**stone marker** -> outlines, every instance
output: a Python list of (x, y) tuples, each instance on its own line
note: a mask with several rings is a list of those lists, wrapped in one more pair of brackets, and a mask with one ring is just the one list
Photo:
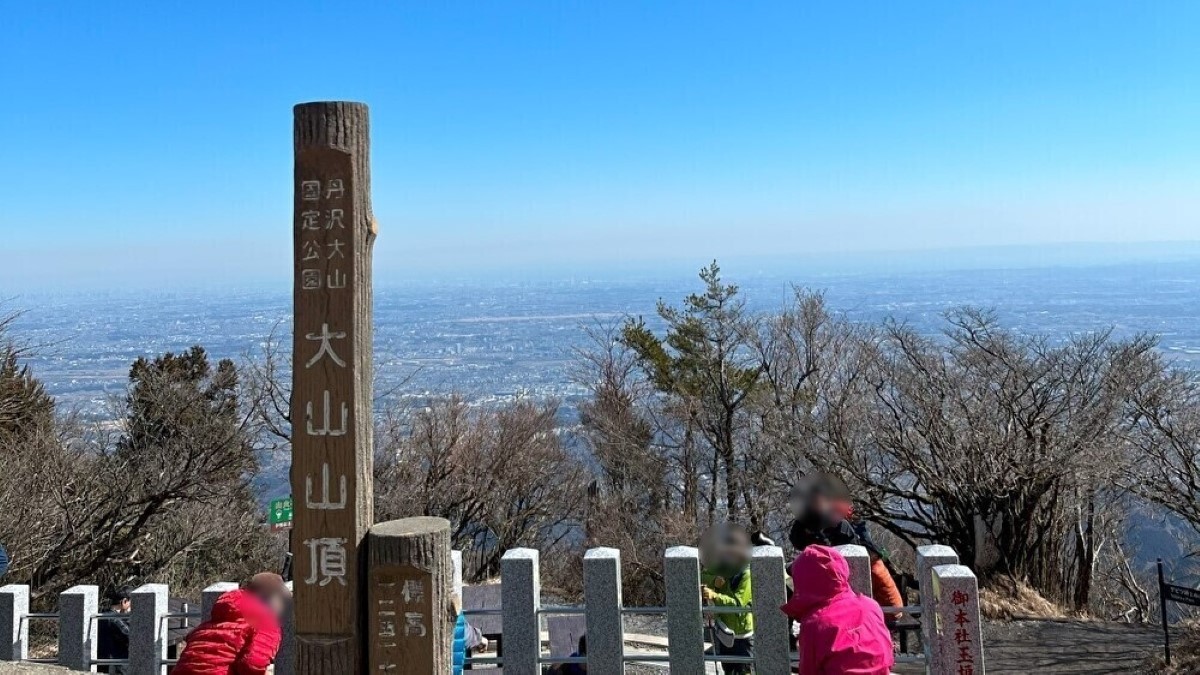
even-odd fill
[(294, 296), (292, 422), (293, 547), (295, 584), (296, 670), (303, 675), (363, 672), (365, 593), (360, 548), (372, 519), (372, 248), (376, 233), (371, 212), (368, 113), (363, 103), (317, 102), (297, 105), (294, 110)]
[(977, 579), (970, 569), (961, 565), (952, 564), (937, 566), (932, 569), (933, 592), (936, 598), (936, 624), (937, 640), (941, 653), (939, 673), (949, 673), (953, 675), (981, 675), (985, 673)]
[(450, 673), (454, 622), (452, 598), (454, 579), (454, 568), (450, 547), (450, 523), (443, 518), (418, 517), (390, 521), (372, 526), (367, 536), (368, 577), (369, 673)]

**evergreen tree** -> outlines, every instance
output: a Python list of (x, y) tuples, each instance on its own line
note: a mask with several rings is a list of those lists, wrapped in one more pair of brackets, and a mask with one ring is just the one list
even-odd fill
[(717, 506), (717, 483), (723, 479), (725, 490), (724, 505), (732, 519), (739, 517), (745, 505), (752, 525), (758, 526), (758, 511), (743, 483), (742, 460), (745, 454), (745, 435), (749, 430), (746, 410), (749, 396), (754, 391), (762, 372), (760, 363), (750, 348), (751, 322), (736, 286), (722, 283), (719, 265), (715, 261), (700, 271), (699, 276), (705, 287), (703, 292), (687, 296), (681, 309), (659, 301), (658, 315), (666, 325), (666, 334), (660, 338), (651, 331), (642, 318), (628, 321), (621, 332), (624, 344), (633, 351), (646, 374), (661, 393), (676, 400), (686, 427), (697, 432), (714, 455), (712, 482), (713, 493), (709, 500), (710, 521)]

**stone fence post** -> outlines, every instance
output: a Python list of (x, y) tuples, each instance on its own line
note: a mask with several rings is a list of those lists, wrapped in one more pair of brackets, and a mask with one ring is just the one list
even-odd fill
[(238, 589), (238, 584), (229, 582), (220, 582), (211, 585), (203, 589), (201, 593), (201, 622), (210, 620), (212, 615), (213, 609), (218, 599), (224, 594)]
[(703, 623), (701, 606), (699, 553), (696, 547), (677, 546), (666, 549), (664, 563), (669, 653), (669, 672), (684, 675), (700, 675), (705, 672)]
[(584, 583), (586, 632), (588, 643), (588, 673), (602, 675), (621, 675), (625, 672), (624, 661), (624, 639), (622, 605), (621, 557), (618, 548), (593, 548), (586, 552), (584, 560)]
[(79, 585), (70, 588), (59, 595), (58, 645), (58, 660), (60, 665), (78, 671), (90, 671), (97, 654), (99, 621), (93, 618), (99, 613), (99, 591), (95, 585)]
[(166, 638), (166, 616), (169, 611), (169, 593), (168, 586), (164, 584), (146, 584), (131, 592), (132, 608), (129, 621), (130, 630), (128, 675), (161, 675), (165, 673), (168, 646)]
[(541, 651), (540, 587), (539, 552), (534, 549), (516, 548), (506, 552), (501, 561), (501, 603), (503, 634), (501, 643), (503, 668), (508, 675), (537, 675), (542, 671), (539, 662)]
[(755, 632), (756, 674), (761, 675), (791, 675), (790, 639), (790, 621), (779, 609), (786, 601), (785, 575), (787, 574), (782, 549), (776, 546), (760, 546), (753, 549), (751, 568)]
[(872, 588), (871, 563), (867, 549), (860, 545), (843, 545), (835, 548), (847, 559), (850, 570), (850, 586), (856, 592), (873, 598)]
[(952, 548), (942, 545), (929, 545), (917, 547), (917, 570), (921, 608), (922, 639), (928, 672), (939, 673), (944, 671), (941, 661), (942, 652), (937, 643), (936, 624), (937, 599), (933, 584), (933, 568), (940, 565), (959, 564), (958, 556)]
[(13, 584), (0, 587), (0, 661), (19, 661), (28, 658), (28, 622), (30, 591), (29, 586)]

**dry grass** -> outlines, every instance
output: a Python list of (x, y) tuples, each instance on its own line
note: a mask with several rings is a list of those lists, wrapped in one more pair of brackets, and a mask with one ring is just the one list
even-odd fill
[(1043, 597), (1039, 593), (1023, 582), (1005, 578), (996, 580), (980, 591), (980, 611), (985, 618), (994, 620), (1043, 619), (1064, 618), (1068, 615), (1063, 609)]
[(1189, 619), (1176, 625), (1173, 631), (1172, 648), (1172, 664), (1166, 667), (1161, 656), (1155, 658), (1148, 668), (1148, 672), (1164, 673), (1175, 675), (1193, 675), (1200, 672), (1200, 620)]

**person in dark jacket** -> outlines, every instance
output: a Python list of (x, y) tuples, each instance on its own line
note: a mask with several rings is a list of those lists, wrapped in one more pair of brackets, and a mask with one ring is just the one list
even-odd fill
[[(100, 618), (97, 628), (98, 635), (97, 654), (98, 659), (128, 659), (130, 627), (126, 617), (131, 609), (131, 593), (128, 588), (121, 587), (112, 590), (108, 597), (110, 608), (103, 616), (116, 618)], [(100, 673), (120, 674), (126, 672), (126, 667), (118, 665), (102, 665), (97, 667)]]
[[(789, 540), (798, 555), (812, 545), (831, 547), (846, 545), (861, 545), (867, 550), (871, 560), (872, 596), (882, 607), (900, 607), (905, 603), (886, 565), (884, 552), (873, 540), (864, 522), (855, 518), (851, 498), (844, 484), (835, 477), (817, 474), (805, 476), (793, 487), (789, 500), (794, 519), (789, 534)], [(899, 619), (899, 613), (889, 613), (889, 619)]]
[(211, 618), (200, 625), (187, 636), (185, 648), (172, 672), (173, 675), (265, 675), (279, 650), (281, 639), (280, 618), (285, 610), (290, 593), (281, 575), (265, 572), (254, 576), (244, 587), (220, 596), (213, 608)]

